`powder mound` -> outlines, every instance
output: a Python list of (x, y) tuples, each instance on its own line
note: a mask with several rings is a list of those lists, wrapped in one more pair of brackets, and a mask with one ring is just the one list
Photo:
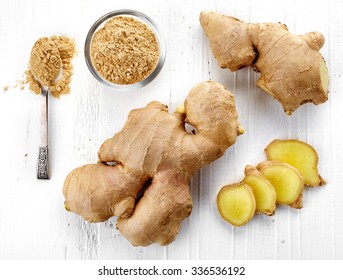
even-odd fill
[(54, 81), (60, 72), (61, 62), (60, 54), (57, 47), (52, 40), (46, 37), (44, 37), (37, 40), (32, 49), (30, 59), (30, 67), (32, 72), (37, 79), (45, 86), (50, 86)]
[(107, 21), (103, 28), (99, 29), (92, 38), (91, 47), (91, 55), (92, 63), (100, 75), (108, 81), (117, 84), (133, 84), (142, 81), (154, 71), (158, 62), (159, 56), (159, 49), (158, 42), (154, 33), (147, 25), (142, 22), (131, 17), (117, 16)]
[[(58, 51), (60, 59), (62, 71), (62, 76), (56, 82), (54, 77), (52, 84), (50, 82), (49, 88), (53, 96), (58, 98), (62, 95), (70, 94), (70, 88), (71, 78), (73, 73), (73, 69), (72, 60), (76, 53), (76, 48), (75, 44), (74, 39), (70, 38), (66, 36), (51, 36), (48, 40), (54, 44)], [(32, 73), (33, 69), (29, 69), (25, 72), (26, 76), (25, 83), (29, 85), (30, 90), (37, 94), (41, 94), (41, 87), (40, 83), (36, 81)], [(30, 60), (31, 68), (32, 66), (31, 61), (32, 57)], [(59, 73), (60, 68), (59, 66), (58, 71)]]

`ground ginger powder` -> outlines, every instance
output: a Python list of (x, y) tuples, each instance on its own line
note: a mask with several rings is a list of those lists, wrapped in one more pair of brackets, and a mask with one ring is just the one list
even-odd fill
[(105, 25), (94, 34), (91, 43), (91, 56), (92, 64), (101, 76), (108, 81), (117, 84), (121, 84), (125, 85), (132, 84), (142, 81), (153, 72), (157, 65), (159, 57), (159, 49), (158, 42), (154, 33), (147, 25), (142, 22), (131, 17), (117, 16), (108, 20)]
[[(70, 94), (70, 87), (71, 79), (73, 71), (72, 60), (76, 53), (76, 49), (74, 40), (66, 36), (53, 36), (48, 39), (55, 44), (58, 50), (61, 64), (62, 72), (61, 78), (56, 81), (52, 81), (49, 86), (50, 91), (54, 97), (60, 97), (61, 95)], [(37, 94), (41, 94), (41, 87), (40, 83), (36, 81), (30, 68), (25, 72), (26, 76), (25, 83), (29, 84), (30, 90)], [(30, 59), (30, 65), (34, 65), (35, 62), (32, 62), (32, 56)], [(40, 66), (42, 69), (46, 68), (50, 68), (51, 66), (44, 67)]]
[(44, 37), (37, 40), (32, 49), (30, 59), (30, 69), (36, 78), (40, 81), (43, 86), (48, 86), (52, 85), (52, 84), (59, 74), (61, 66), (61, 61), (59, 52), (57, 47), (53, 41), (46, 37)]

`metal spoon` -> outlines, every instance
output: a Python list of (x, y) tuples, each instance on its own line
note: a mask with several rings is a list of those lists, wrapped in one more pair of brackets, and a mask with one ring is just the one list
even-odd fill
[(38, 159), (37, 168), (37, 179), (49, 179), (49, 164), (48, 141), (48, 104), (49, 88), (46, 86), (42, 86), (41, 97), (41, 105), (40, 135), (40, 139)]
[[(35, 44), (32, 49), (31, 54), (30, 65), (31, 71), (35, 79), (40, 83), (42, 88), (41, 95), (41, 103), (40, 140), (37, 169), (37, 179), (49, 179), (49, 164), (48, 141), (48, 98), (50, 91), (48, 85), (59, 80), (62, 75), (61, 61), (57, 47), (51, 42), (48, 41), (51, 39), (45, 38), (40, 38)], [(56, 70), (53, 81), (47, 81), (41, 71), (37, 70), (37, 67), (40, 67), (39, 62), (47, 64), (50, 60), (52, 52), (56, 63), (56, 58), (60, 68), (58, 73)], [(42, 44), (47, 42), (49, 43), (46, 47), (53, 48), (46, 51), (43, 49)], [(46, 67), (49, 65), (45, 65)]]

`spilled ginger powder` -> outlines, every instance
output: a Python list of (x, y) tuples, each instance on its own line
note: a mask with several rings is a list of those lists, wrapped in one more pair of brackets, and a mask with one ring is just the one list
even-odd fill
[[(49, 85), (50, 92), (55, 97), (60, 97), (61, 95), (70, 94), (70, 88), (71, 78), (73, 71), (72, 60), (76, 53), (76, 49), (74, 40), (66, 36), (53, 36), (49, 38), (41, 38), (35, 43), (40, 43), (36, 47), (36, 51), (30, 55), (30, 68), (25, 72), (26, 76), (25, 83), (29, 84), (30, 90), (37, 94), (40, 94), (42, 89), (41, 84), (36, 80), (32, 73), (33, 69), (37, 76), (40, 72), (39, 78), (43, 84)], [(59, 57), (60, 65), (62, 69), (62, 75), (59, 80), (54, 81), (56, 76), (57, 66), (59, 74), (60, 68), (58, 65), (58, 60), (51, 59), (52, 55)], [(46, 82), (41, 78), (45, 76)], [(54, 51), (57, 50), (58, 54)], [(50, 45), (54, 43), (54, 46)]]
[(144, 23), (131, 17), (120, 16), (116, 16), (107, 21), (103, 28), (99, 29), (94, 35), (91, 42), (91, 56), (92, 64), (101, 76), (108, 81), (117, 84), (121, 84), (125, 85), (132, 84), (142, 81), (153, 72), (157, 65), (159, 57), (159, 48), (157, 39), (153, 31)]

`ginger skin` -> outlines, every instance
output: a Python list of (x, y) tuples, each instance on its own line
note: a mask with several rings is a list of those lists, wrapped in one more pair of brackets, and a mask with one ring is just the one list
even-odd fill
[[(104, 221), (114, 216), (118, 216), (117, 228), (128, 241), (137, 246), (146, 246), (153, 243), (164, 245), (171, 243), (176, 237), (182, 221), (191, 214), (192, 202), (189, 189), (189, 181), (197, 170), (222, 156), (227, 148), (234, 144), (242, 129), (239, 124), (233, 95), (221, 85), (212, 81), (197, 84), (190, 92), (184, 103), (175, 113), (169, 115), (167, 106), (155, 101), (150, 103), (144, 108), (132, 110), (129, 114), (128, 119), (122, 130), (103, 143), (98, 154), (100, 160), (98, 164), (85, 165), (74, 170), (66, 178), (63, 189), (66, 208), (92, 222), (99, 222)], [(196, 128), (197, 134), (187, 133), (185, 129), (185, 122)], [(116, 162), (115, 166), (106, 165), (110, 162)]]
[(303, 104), (307, 103), (320, 104), (328, 100), (328, 72), (325, 61), (319, 51), (324, 44), (325, 39), (320, 32), (311, 32), (304, 35), (295, 35), (289, 32), (286, 26), (280, 23), (259, 23), (253, 24), (244, 22), (232, 17), (213, 12), (203, 11), (200, 15), (200, 23), (209, 40), (212, 51), (220, 66), (235, 71), (248, 66), (252, 66), (254, 70), (261, 73), (256, 85), (278, 100), (286, 113), (290, 115)]

